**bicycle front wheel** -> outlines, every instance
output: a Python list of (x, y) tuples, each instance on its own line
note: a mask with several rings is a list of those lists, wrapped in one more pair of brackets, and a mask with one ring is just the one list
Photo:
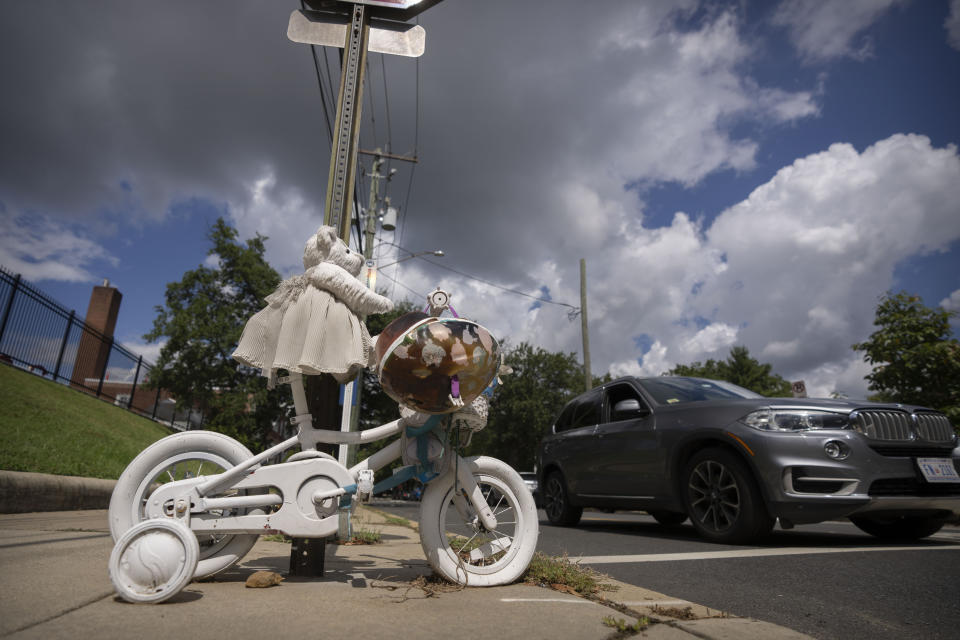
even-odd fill
[(539, 532), (537, 512), (532, 494), (516, 471), (504, 462), (491, 457), (475, 457), (458, 460), (460, 465), (467, 465), (497, 520), (497, 526), (491, 531), (482, 526), (473, 506), (458, 491), (454, 470), (428, 484), (420, 509), (421, 544), (428, 561), (436, 572), (451, 581), (469, 586), (496, 586), (514, 582), (526, 571), (535, 551)]

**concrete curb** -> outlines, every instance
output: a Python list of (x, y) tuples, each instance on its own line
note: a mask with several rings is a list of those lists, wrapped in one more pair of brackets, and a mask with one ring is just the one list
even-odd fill
[(19, 513), (97, 509), (107, 509), (116, 480), (111, 480), (46, 474), (30, 472), (0, 471), (0, 513)]

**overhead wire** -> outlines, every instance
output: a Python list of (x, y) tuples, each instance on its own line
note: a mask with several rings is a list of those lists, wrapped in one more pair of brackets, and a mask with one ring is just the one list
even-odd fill
[(497, 284), (485, 279), (474, 276), (448, 266), (435, 262), (424, 257), (421, 257), (422, 260), (432, 265), (455, 273), (463, 277), (474, 280), (501, 290), (532, 299), (538, 302), (556, 305), (566, 307), (571, 310), (579, 312), (579, 307), (565, 303), (531, 295), (527, 293), (501, 285)]
[(373, 83), (371, 79), (369, 63), (369, 59), (365, 63), (365, 79), (367, 86), (367, 93), (369, 108), (369, 114), (374, 140), (374, 145), (376, 145), (379, 138), (377, 134), (375, 110), (374, 105)]
[[(413, 182), (416, 169), (418, 163), (414, 162), (411, 167), (403, 206), (400, 210), (397, 222), (397, 229), (394, 236), (395, 238), (399, 237), (399, 244), (403, 245), (403, 240), (406, 228), (405, 224), (411, 195)], [(414, 158), (419, 158), (420, 100), (421, 91), (420, 72), (420, 59), (418, 56), (415, 63), (415, 114), (414, 145), (413, 154)], [(419, 26), (419, 15), (415, 20)], [(394, 289), (391, 289), (392, 296)]]
[[(387, 152), (392, 152), (392, 136), (389, 99), (385, 60), (386, 56), (385, 54), (380, 54), (383, 85), (385, 110), (385, 114), (387, 134), (387, 140), (385, 148)], [(388, 158), (388, 168), (390, 161)]]
[(312, 54), (312, 58), (314, 63), (317, 80), (321, 95), (321, 99), (326, 127), (325, 129), (328, 135), (328, 140), (332, 146), (333, 138), (330, 117), (328, 111), (326, 98), (324, 94), (324, 91), (316, 49), (315, 45), (310, 45)]
[(414, 290), (401, 282), (395, 278), (382, 271), (377, 271), (378, 275), (381, 275), (392, 281), (394, 285), (398, 285), (402, 287), (408, 291), (412, 293), (422, 300), (426, 300), (426, 295)]
[[(314, 64), (316, 78), (320, 94), (327, 134), (331, 145), (333, 142), (331, 119), (328, 108), (327, 101), (326, 92), (323, 84), (317, 51), (315, 45), (311, 44), (310, 47), (312, 60)], [(307, 11), (304, 0), (301, 0), (301, 10)], [(324, 54), (326, 57), (326, 51), (324, 47)], [(329, 66), (327, 69), (329, 75)]]

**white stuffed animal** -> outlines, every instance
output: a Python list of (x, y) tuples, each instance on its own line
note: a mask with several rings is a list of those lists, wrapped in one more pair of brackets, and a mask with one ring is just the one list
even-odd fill
[(283, 281), (273, 293), (265, 299), (268, 305), (248, 320), (233, 357), (243, 364), (261, 369), (263, 374), (268, 377), (278, 369), (314, 375), (328, 373), (342, 383), (353, 378), (360, 369), (374, 363), (371, 336), (360, 317), (393, 309), (393, 302), (365, 287), (357, 278), (364, 263), (363, 256), (349, 249), (331, 226), (322, 226), (306, 243), (303, 260), (305, 273)]

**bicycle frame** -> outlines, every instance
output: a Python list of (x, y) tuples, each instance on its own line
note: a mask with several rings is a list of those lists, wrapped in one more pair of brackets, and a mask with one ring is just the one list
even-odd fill
[[(300, 373), (279, 380), (292, 386), (296, 416), (291, 421), (299, 427), (296, 435), (216, 475), (185, 479), (162, 485), (150, 497), (145, 508), (145, 518), (174, 517), (182, 521), (197, 534), (283, 533), (291, 537), (319, 538), (335, 534), (338, 529), (338, 513), (342, 507), (341, 496), (358, 494), (362, 474), (370, 476), (402, 456), (400, 439), (348, 469), (331, 456), (315, 450), (318, 443), (355, 445), (377, 441), (399, 434), (404, 427), (401, 419), (360, 432), (345, 432), (313, 428)], [(474, 477), (457, 453), (449, 471), (456, 473), (458, 487), (454, 497), (455, 508), (465, 514), (468, 501), (481, 524), (490, 532), (496, 529), (497, 521)], [(303, 450), (284, 463), (263, 466), (264, 462), (298, 445)], [(232, 509), (254, 510), (243, 515), (225, 515), (215, 513)], [(219, 496), (226, 491), (236, 491), (245, 495)], [(280, 493), (268, 493), (272, 489)]]

